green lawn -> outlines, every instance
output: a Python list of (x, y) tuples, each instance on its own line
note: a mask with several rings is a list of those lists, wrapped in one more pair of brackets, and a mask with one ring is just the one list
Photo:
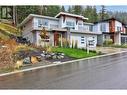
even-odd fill
[(53, 48), (53, 52), (62, 52), (67, 56), (72, 57), (77, 59), (82, 58), (90, 57), (95, 56), (98, 54), (95, 52), (90, 51), (90, 53), (88, 55), (87, 52), (85, 50), (79, 49), (65, 48), (55, 48), (57, 47)]

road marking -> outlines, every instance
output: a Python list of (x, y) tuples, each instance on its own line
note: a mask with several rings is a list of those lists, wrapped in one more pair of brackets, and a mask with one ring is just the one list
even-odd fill
[(32, 71), (38, 69), (49, 67), (60, 65), (74, 62), (86, 60), (91, 59), (103, 57), (117, 54), (127, 52), (127, 51), (123, 51), (119, 52), (113, 53), (108, 54), (95, 56), (86, 58), (79, 59), (70, 61), (63, 62), (59, 63), (55, 63), (48, 65), (35, 67), (30, 68), (21, 70), (19, 70), (11, 72), (0, 74), (0, 78), (2, 76), (12, 75), (13, 74), (20, 73), (28, 71)]

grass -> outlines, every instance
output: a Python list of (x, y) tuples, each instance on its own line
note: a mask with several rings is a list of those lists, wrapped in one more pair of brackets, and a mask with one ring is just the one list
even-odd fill
[(7, 24), (5, 24), (1, 22), (0, 24), (0, 28), (1, 30), (6, 32), (6, 33), (15, 35), (19, 36), (20, 34), (19, 30), (17, 28)]
[(127, 48), (127, 44), (124, 44), (120, 45), (112, 45), (112, 47), (119, 48)]
[(83, 58), (95, 56), (98, 54), (95, 52), (91, 51), (89, 52), (91, 53), (87, 54), (86, 50), (79, 49), (65, 48), (55, 48), (57, 47), (51, 49), (53, 49), (53, 52), (63, 52), (66, 56), (78, 59)]

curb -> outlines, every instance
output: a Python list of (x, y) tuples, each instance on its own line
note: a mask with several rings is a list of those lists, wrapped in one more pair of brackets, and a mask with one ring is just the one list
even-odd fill
[(7, 73), (0, 74), (0, 77), (14, 74), (28, 71), (32, 71), (38, 69), (49, 67), (60, 65), (74, 62), (81, 61), (85, 60), (98, 58), (102, 57), (109, 56), (121, 53), (127, 52), (127, 51), (123, 51), (119, 52), (113, 53), (102, 55), (91, 57), (79, 59), (70, 61), (63, 62), (55, 63), (48, 65), (36, 67), (26, 69), (22, 70), (15, 71)]

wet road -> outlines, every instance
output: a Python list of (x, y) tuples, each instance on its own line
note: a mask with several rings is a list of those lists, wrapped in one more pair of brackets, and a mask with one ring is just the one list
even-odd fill
[(127, 89), (127, 53), (123, 53), (121, 54), (116, 54), (116, 55), (99, 58), (88, 60), (72, 63), (62, 65), (51, 67), (46, 68), (17, 74), (1, 77), (0, 78), (0, 89)]

